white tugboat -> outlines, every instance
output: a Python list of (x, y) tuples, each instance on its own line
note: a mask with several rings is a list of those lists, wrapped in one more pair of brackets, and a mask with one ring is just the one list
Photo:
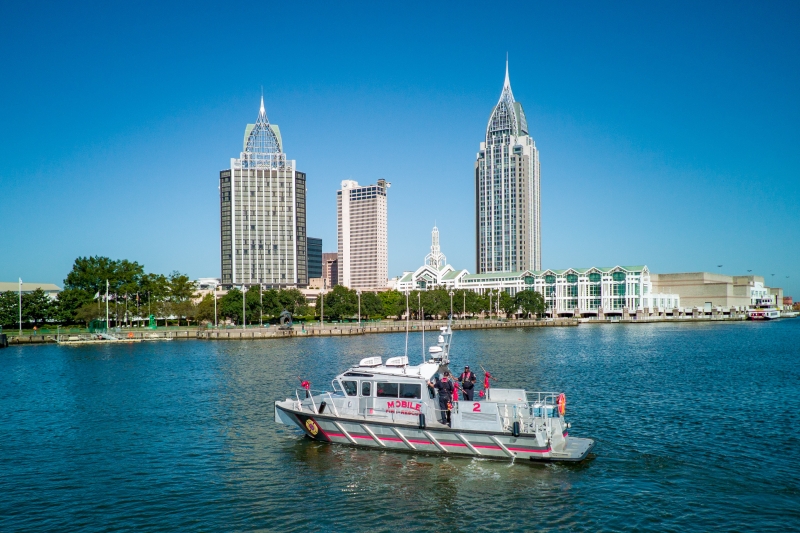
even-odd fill
[(452, 329), (447, 326), (441, 328), (437, 345), (429, 349), (430, 359), (419, 365), (409, 365), (407, 356), (393, 357), (383, 362), (380, 357), (367, 357), (331, 381), (332, 391), (321, 392), (297, 389), (293, 398), (275, 402), (275, 422), (298, 426), (312, 439), (331, 443), (439, 454), (542, 461), (580, 461), (586, 458), (594, 446), (593, 439), (571, 437), (567, 434), (570, 424), (564, 420), (566, 401), (564, 393), (548, 392), (529, 392), (523, 389), (488, 388), (484, 397), (471, 401), (452, 401), (450, 426), (440, 422), (443, 418), (435, 392), (428, 384), (448, 363)]

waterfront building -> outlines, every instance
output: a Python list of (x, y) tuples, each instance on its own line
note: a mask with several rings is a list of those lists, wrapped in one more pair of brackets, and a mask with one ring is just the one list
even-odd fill
[(338, 253), (336, 252), (322, 253), (322, 277), (324, 280), (326, 287), (331, 288), (339, 284), (338, 257)]
[(322, 239), (318, 238), (308, 237), (307, 240), (308, 262), (308, 279), (315, 278), (322, 278), (323, 271), (322, 266)]
[(762, 276), (732, 276), (706, 272), (690, 272), (686, 273), (652, 274), (651, 278), (655, 289), (659, 291), (673, 292), (679, 294), (684, 306), (701, 308), (714, 307), (746, 309), (772, 294), (782, 293), (782, 289), (772, 289), (766, 286)]
[(34, 283), (22, 282), (21, 287), (19, 281), (15, 281), (11, 282), (0, 282), (0, 293), (7, 292), (19, 293), (21, 289), (21, 294), (28, 294), (40, 289), (52, 300), (55, 300), (62, 289), (56, 285), (51, 283)]
[(360, 289), (383, 289), (387, 286), (388, 273), (387, 190), (391, 184), (380, 178), (375, 185), (361, 186), (354, 180), (343, 180), (337, 195), (338, 255), (339, 283), (349, 288)]
[(511, 296), (525, 290), (536, 290), (543, 295), (549, 316), (579, 316), (588, 317), (611, 314), (635, 313), (637, 309), (672, 309), (680, 306), (680, 294), (655, 292), (648, 267), (644, 265), (607, 267), (573, 268), (562, 270), (525, 270), (471, 274), (466, 269), (457, 269), (450, 265), (441, 249), (438, 228), (433, 227), (430, 252), (426, 256), (423, 264), (414, 271), (406, 271), (395, 284), (396, 291), (405, 292), (443, 288), (449, 290), (468, 290), (482, 294), (505, 292)]
[(514, 99), (509, 79), (508, 64), (506, 60), (506, 75), (500, 98), (491, 115), (486, 129), (485, 140), (481, 142), (475, 165), (477, 273), (506, 272), (541, 269), (540, 187), (540, 166), (538, 149), (530, 135), (527, 120), (521, 104)]
[(262, 97), (259, 113), (255, 124), (248, 124), (245, 130), (243, 150), (238, 159), (232, 158), (229, 169), (220, 171), (221, 252), (222, 286), (259, 284), (268, 287), (302, 287), (308, 284), (306, 229), (306, 175), (296, 170), (296, 161), (286, 159), (279, 127), (268, 120)]

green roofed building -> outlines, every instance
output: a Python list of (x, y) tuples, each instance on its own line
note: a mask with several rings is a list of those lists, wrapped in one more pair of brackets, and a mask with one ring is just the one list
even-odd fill
[(433, 229), (431, 253), (427, 255), (425, 264), (412, 272), (405, 272), (394, 287), (401, 292), (439, 288), (469, 290), (483, 294), (503, 291), (514, 297), (519, 291), (534, 290), (544, 295), (548, 316), (581, 316), (585, 317), (623, 314), (624, 310), (633, 315), (637, 309), (672, 309), (680, 307), (680, 295), (672, 293), (654, 293), (650, 270), (646, 265), (620, 265), (608, 267), (571, 268), (560, 270), (521, 270), (472, 274), (465, 270), (456, 269), (448, 264), (440, 249), (438, 228)]

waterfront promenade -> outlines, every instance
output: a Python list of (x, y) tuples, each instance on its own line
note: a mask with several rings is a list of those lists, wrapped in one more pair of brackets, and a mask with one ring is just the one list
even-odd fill
[[(364, 322), (360, 328), (357, 323), (333, 323), (321, 325), (317, 322), (313, 323), (295, 324), (291, 329), (282, 329), (276, 325), (260, 327), (255, 326), (244, 328), (199, 328), (195, 327), (172, 329), (159, 329), (155, 330), (135, 328), (112, 331), (111, 334), (125, 341), (154, 340), (171, 338), (185, 340), (197, 339), (204, 340), (241, 340), (321, 336), (346, 336), (385, 333), (401, 333), (406, 331), (406, 323), (402, 321), (382, 321), (380, 322)], [(578, 325), (578, 320), (573, 318), (560, 318), (543, 320), (457, 320), (452, 323), (453, 330), (546, 327), (573, 327)], [(58, 342), (59, 335), (53, 331), (46, 334), (34, 335), (9, 335), (9, 345), (32, 345)], [(439, 327), (446, 325), (447, 321), (438, 320), (434, 321), (413, 321), (409, 323), (409, 332), (416, 333), (423, 331), (423, 325), (426, 333), (437, 334)], [(65, 333), (60, 334), (61, 341), (66, 341), (83, 339), (86, 334)]]

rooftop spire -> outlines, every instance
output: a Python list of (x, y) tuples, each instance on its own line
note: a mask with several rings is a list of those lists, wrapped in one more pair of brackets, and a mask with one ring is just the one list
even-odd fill
[(504, 85), (504, 89), (507, 88), (511, 89), (510, 88), (509, 70), (508, 67), (508, 54), (507, 52), (506, 65), (505, 76)]

